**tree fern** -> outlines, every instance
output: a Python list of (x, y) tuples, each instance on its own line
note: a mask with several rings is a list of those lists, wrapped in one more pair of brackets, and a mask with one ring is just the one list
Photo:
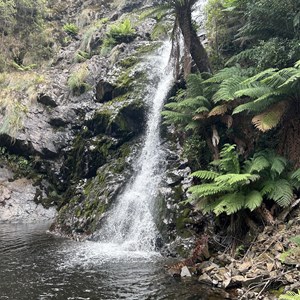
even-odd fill
[(239, 77), (249, 76), (252, 72), (252, 70), (250, 69), (244, 69), (239, 66), (233, 66), (235, 67), (225, 68), (223, 69), (210, 78), (204, 81), (205, 85), (206, 84), (220, 83), (227, 79), (231, 78), (232, 76)]
[(260, 114), (253, 117), (252, 122), (256, 128), (258, 128), (260, 131), (265, 132), (277, 126), (287, 109), (287, 102), (283, 101), (276, 104), (271, 107), (266, 111)]
[(204, 212), (212, 211), (217, 215), (222, 213), (231, 214), (243, 209), (248, 209), (252, 211), (259, 207), (262, 203), (264, 199), (272, 200), (282, 207), (288, 206), (293, 201), (294, 197), (293, 191), (300, 184), (300, 172), (299, 170), (289, 175), (287, 171), (288, 165), (286, 159), (278, 155), (272, 150), (267, 149), (256, 153), (252, 157), (241, 164), (234, 145), (227, 144), (222, 149), (220, 155), (220, 159), (211, 163), (218, 171), (213, 171), (199, 170), (190, 175), (204, 181), (205, 179), (206, 183), (198, 184), (189, 189), (192, 195), (189, 201), (196, 201)]
[(212, 99), (215, 103), (217, 103), (221, 101), (231, 101), (237, 98), (235, 95), (236, 92), (240, 90), (242, 82), (246, 79), (246, 77), (234, 76), (233, 74), (233, 76), (226, 79), (221, 82), (217, 92), (214, 95)]
[[(235, 97), (245, 96), (249, 97), (249, 101), (236, 107), (233, 111), (233, 114), (241, 113), (247, 111), (256, 114), (253, 118), (252, 121), (256, 128), (264, 132), (269, 130), (277, 126), (287, 110), (293, 107), (293, 101), (297, 103), (300, 99), (300, 71), (296, 64), (294, 67), (287, 68), (279, 70), (271, 69), (266, 70), (244, 81), (241, 86), (241, 89), (235, 92)], [(243, 84), (250, 84), (253, 86), (247, 89), (242, 88)]]
[(210, 112), (209, 111), (208, 117), (220, 115), (224, 115), (228, 110), (228, 106), (224, 104), (222, 105), (215, 106)]
[[(239, 98), (242, 97), (258, 98), (270, 93), (271, 92), (274, 90), (272, 88), (262, 84), (258, 83), (254, 84), (250, 87), (246, 87), (245, 89), (239, 89), (239, 90), (235, 92), (234, 96)], [(244, 80), (243, 84), (246, 84)]]

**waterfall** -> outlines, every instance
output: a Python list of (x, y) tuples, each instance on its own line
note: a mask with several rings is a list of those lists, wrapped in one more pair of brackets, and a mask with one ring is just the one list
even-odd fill
[(124, 191), (117, 199), (116, 204), (110, 212), (100, 231), (97, 235), (102, 245), (106, 244), (115, 245), (120, 249), (132, 251), (153, 251), (155, 247), (155, 240), (157, 235), (157, 231), (152, 213), (155, 199), (156, 198), (163, 171), (162, 167), (164, 159), (164, 154), (161, 148), (160, 133), (161, 110), (168, 92), (173, 82), (173, 72), (168, 67), (169, 58), (171, 47), (170, 42), (166, 42), (157, 52), (147, 58), (141, 67), (148, 71), (149, 85), (148, 83), (146, 100), (149, 108), (146, 127), (146, 131), (143, 144), (140, 155), (136, 163), (135, 173), (133, 178), (126, 186)]

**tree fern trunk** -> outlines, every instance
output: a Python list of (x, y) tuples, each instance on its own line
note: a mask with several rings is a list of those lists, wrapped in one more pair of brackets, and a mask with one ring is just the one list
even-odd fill
[(191, 9), (191, 4), (186, 1), (186, 3), (176, 9), (176, 13), (178, 17), (179, 26), (183, 35), (185, 48), (190, 52), (191, 56), (200, 72), (211, 72), (211, 68), (207, 53), (200, 40), (197, 35), (197, 33), (192, 24)]

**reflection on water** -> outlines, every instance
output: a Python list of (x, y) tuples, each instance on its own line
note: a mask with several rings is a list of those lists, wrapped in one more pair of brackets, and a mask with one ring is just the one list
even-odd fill
[(196, 282), (189, 280), (177, 281), (164, 273), (163, 265), (167, 262), (156, 253), (132, 252), (125, 252), (117, 249), (115, 245), (102, 244), (93, 242), (78, 243), (53, 236), (46, 233), (46, 226), (28, 225), (16, 225), (0, 224), (0, 299), (19, 300), (38, 300), (51, 299), (60, 300), (83, 299), (95, 300), (116, 299), (144, 300), (149, 299), (157, 300), (164, 299), (169, 300), (223, 299), (222, 296), (218, 296), (215, 291), (205, 289)]

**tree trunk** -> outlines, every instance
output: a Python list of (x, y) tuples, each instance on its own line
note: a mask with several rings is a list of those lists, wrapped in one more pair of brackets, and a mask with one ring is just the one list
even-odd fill
[(191, 10), (191, 6), (188, 4), (184, 4), (186, 5), (181, 6), (176, 9), (176, 13), (178, 16), (179, 26), (183, 35), (185, 47), (190, 54), (197, 67), (200, 72), (207, 72), (211, 73), (211, 68), (207, 53), (200, 40), (197, 35), (197, 33), (192, 24)]

